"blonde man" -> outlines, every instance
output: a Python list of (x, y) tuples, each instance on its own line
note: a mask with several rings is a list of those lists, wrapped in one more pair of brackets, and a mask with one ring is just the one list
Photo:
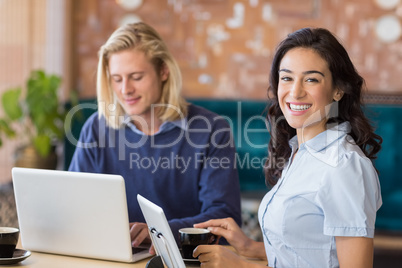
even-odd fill
[[(123, 51), (131, 50), (135, 48), (136, 52), (143, 54), (154, 68), (157, 73), (169, 74), (164, 78), (160, 92), (160, 97), (156, 111), (158, 120), (162, 122), (165, 121), (173, 121), (181, 118), (187, 116), (187, 103), (181, 95), (182, 81), (181, 72), (178, 65), (172, 55), (168, 50), (166, 45), (159, 35), (154, 29), (143, 23), (125, 25), (114, 32), (106, 43), (101, 48), (99, 52), (99, 59), (97, 81), (97, 85), (98, 103), (105, 103), (99, 107), (99, 116), (104, 116), (108, 124), (114, 128), (119, 128), (118, 117), (126, 116), (125, 104), (120, 102), (118, 90), (114, 92), (113, 82), (117, 80), (109, 71), (111, 56)], [(116, 111), (111, 111), (108, 106), (112, 104), (116, 107)]]
[(179, 228), (191, 226), (195, 223), (214, 218), (232, 217), (240, 224), (241, 219), (239, 182), (235, 162), (235, 149), (229, 125), (222, 117), (200, 107), (186, 103), (181, 94), (182, 81), (180, 69), (164, 42), (156, 31), (145, 23), (136, 23), (122, 26), (113, 33), (105, 44), (100, 48), (97, 79), (97, 89), (98, 111), (88, 119), (83, 128), (69, 170), (123, 175), (125, 180), (132, 242), (134, 247), (149, 241), (147, 227), (136, 199), (138, 193), (163, 207), (174, 235)]

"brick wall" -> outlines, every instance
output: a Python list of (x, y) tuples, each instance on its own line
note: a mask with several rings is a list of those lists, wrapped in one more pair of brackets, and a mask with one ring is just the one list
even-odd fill
[(374, 0), (223, 0), (146, 0), (136, 10), (126, 10), (111, 0), (89, 0), (85, 1), (75, 0), (73, 15), (75, 40), (73, 47), (75, 87), (83, 97), (95, 97), (95, 75), (98, 49), (120, 23), (131, 16), (135, 16), (156, 28), (163, 37), (182, 68), (184, 81), (184, 94), (189, 97), (243, 98), (260, 99), (265, 98), (271, 59), (277, 44), (289, 33), (303, 27), (325, 27), (335, 33), (342, 41), (359, 71), (365, 78), (370, 93), (391, 94), (402, 94), (402, 85), (399, 78), (402, 68), (402, 38), (393, 43), (383, 43), (377, 38), (374, 30), (377, 19), (384, 15), (394, 15), (402, 21), (402, 3), (397, 7), (387, 10), (381, 9)]

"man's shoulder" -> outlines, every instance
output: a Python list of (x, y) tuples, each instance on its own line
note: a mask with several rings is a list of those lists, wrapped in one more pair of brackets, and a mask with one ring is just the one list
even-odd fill
[(99, 132), (100, 129), (105, 129), (108, 127), (105, 119), (103, 116), (99, 116), (99, 115), (98, 111), (96, 111), (88, 117), (88, 118), (83, 125), (82, 130), (83, 132), (90, 133), (95, 133)]
[(220, 115), (212, 111), (200, 106), (192, 104), (190, 104), (188, 110), (188, 121), (199, 119), (206, 121), (212, 122), (213, 121), (221, 121), (226, 123), (226, 120)]
[(99, 123), (99, 116), (98, 111), (96, 111), (88, 117), (83, 126), (83, 128), (87, 128), (94, 124), (98, 125)]

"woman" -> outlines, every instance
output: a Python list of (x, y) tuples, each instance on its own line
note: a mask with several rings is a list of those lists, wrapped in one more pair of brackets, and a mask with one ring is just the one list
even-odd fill
[[(233, 169), (235, 158), (235, 149), (229, 126), (225, 119), (202, 108), (187, 103), (181, 95), (181, 72), (165, 43), (154, 29), (144, 23), (136, 23), (122, 26), (114, 32), (100, 50), (97, 77), (97, 89), (98, 111), (88, 119), (81, 132), (79, 141), (69, 169), (73, 171), (113, 174), (120, 174), (124, 177), (133, 247), (149, 240), (148, 230), (137, 200), (138, 193), (162, 207), (174, 233), (180, 229), (211, 218), (234, 217), (240, 224), (240, 190), (237, 170)], [(227, 166), (219, 166), (220, 161)]]
[[(373, 241), (376, 212), (382, 204), (378, 176), (372, 162), (381, 147), (382, 138), (375, 134), (361, 108), (361, 96), (364, 80), (356, 71), (345, 49), (330, 32), (324, 29), (304, 28), (293, 33), (280, 43), (273, 60), (270, 76), (270, 93), (272, 101), (268, 114), (271, 130), (271, 138), (268, 150), (272, 161), (266, 164), (266, 179), (273, 187), (262, 200), (259, 210), (259, 220), (265, 242), (255, 242), (245, 236), (237, 225), (230, 219), (212, 220), (194, 225), (203, 228), (208, 227), (213, 233), (225, 237), (240, 255), (248, 257), (267, 258), (269, 267), (354, 267), (372, 267), (373, 255)], [(225, 248), (209, 246), (199, 246), (194, 253), (202, 263), (202, 267), (223, 267), (222, 262), (227, 267), (250, 267), (257, 266), (237, 257)], [(282, 159), (287, 159), (285, 166), (276, 163), (283, 163)]]

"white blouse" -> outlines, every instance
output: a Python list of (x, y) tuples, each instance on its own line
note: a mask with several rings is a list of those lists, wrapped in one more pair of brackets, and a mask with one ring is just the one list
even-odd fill
[[(293, 161), (288, 161), (277, 184), (268, 192), (260, 204), (259, 213), (259, 219), (264, 239), (264, 243), (270, 267), (305, 267), (339, 267), (336, 250), (335, 236), (373, 237), (374, 233), (376, 213), (382, 204), (379, 180), (371, 161), (364, 154), (347, 133), (350, 131), (350, 124), (345, 122), (321, 133), (312, 139), (301, 145)], [(292, 149), (291, 159), (298, 146), (297, 137), (293, 137), (290, 142)]]

